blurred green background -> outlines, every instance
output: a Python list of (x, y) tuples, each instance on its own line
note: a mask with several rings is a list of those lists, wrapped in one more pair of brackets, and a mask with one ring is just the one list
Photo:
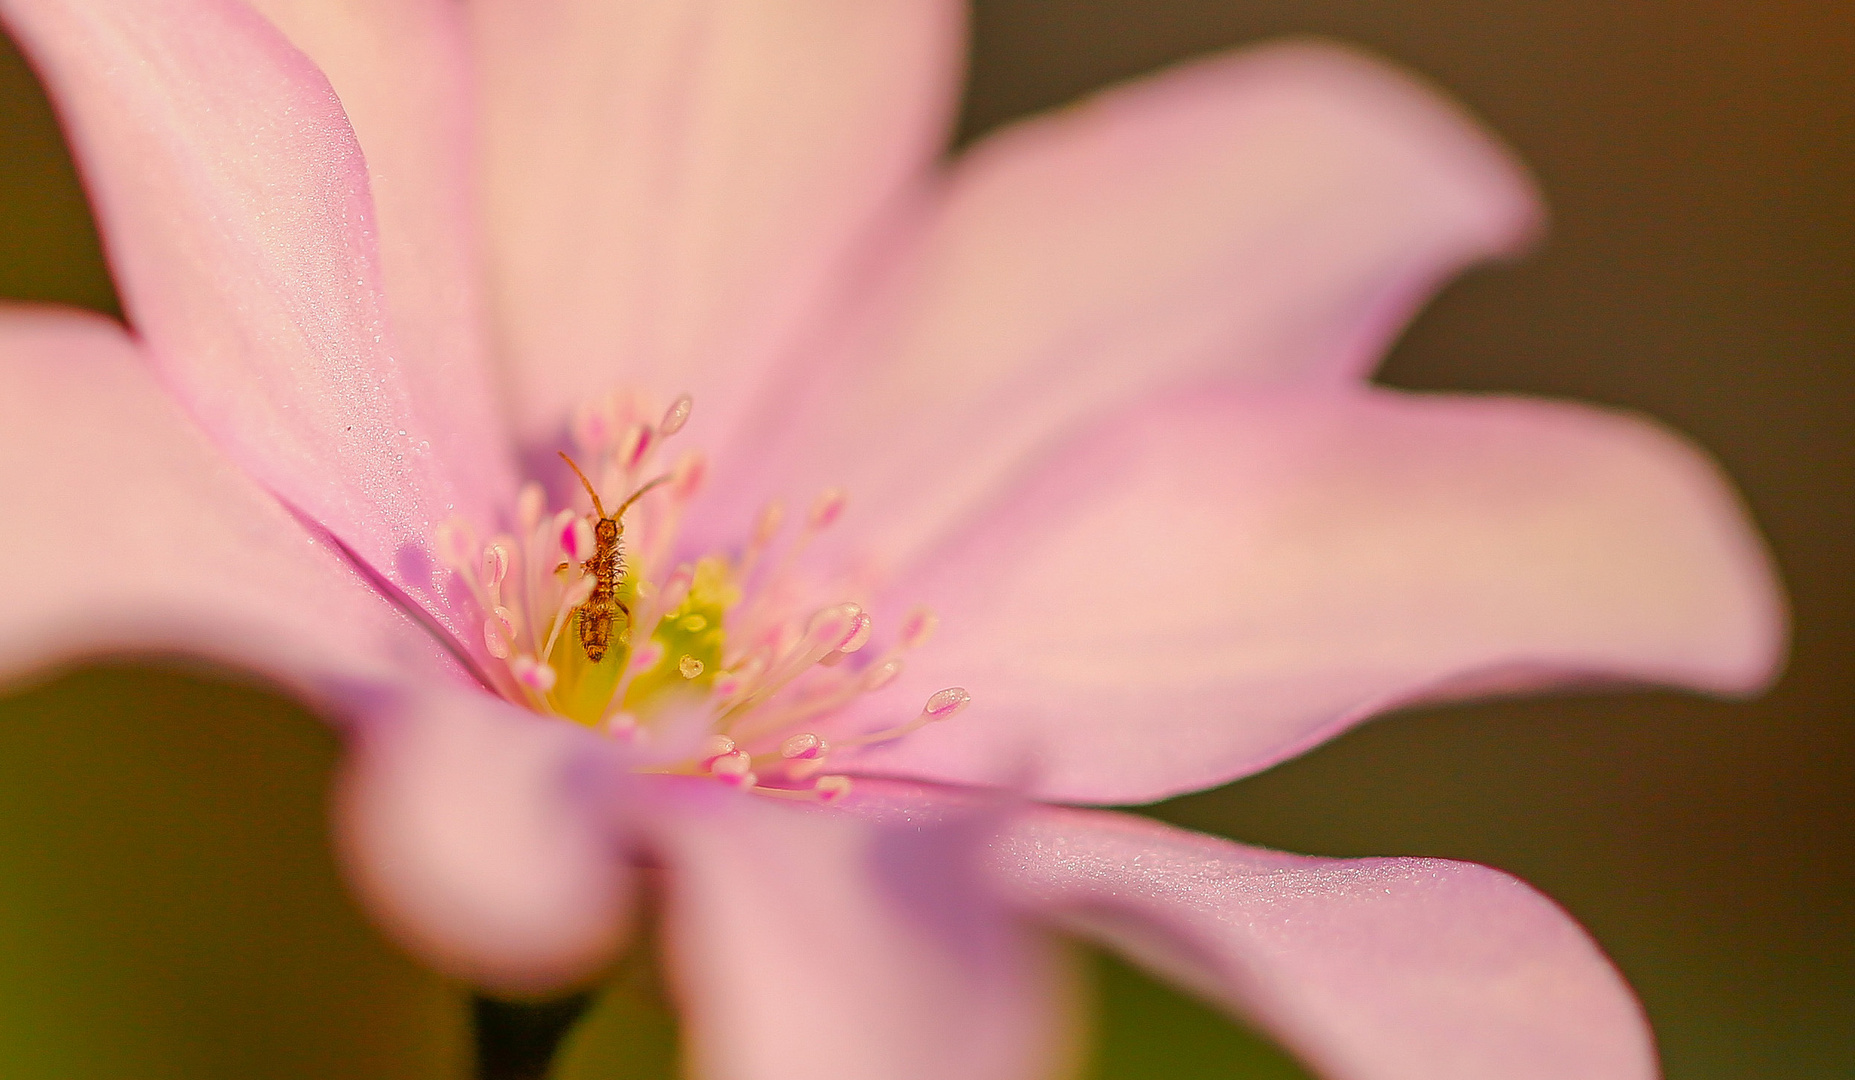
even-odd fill
[[(1159, 817), (1256, 843), (1328, 855), (1429, 854), (1486, 861), (1529, 878), (1582, 919), (1628, 974), (1655, 1022), (1671, 1079), (1855, 1077), (1855, 742), (1850, 539), (1855, 507), (1855, 16), (1845, 2), (1511, 0), (1507, 3), (1151, 0), (981, 0), (962, 138), (1173, 60), (1283, 32), (1319, 32), (1362, 43), (1428, 75), (1478, 111), (1538, 172), (1555, 212), (1550, 242), (1526, 262), (1474, 273), (1446, 291), (1395, 349), (1382, 378), (1409, 388), (1531, 391), (1633, 407), (1655, 414), (1711, 447), (1742, 486), (1786, 572), (1797, 614), (1791, 669), (1772, 695), (1747, 704), (1647, 693), (1429, 709), (1376, 722), (1266, 774), (1152, 809)], [(459, 1077), (470, 1054), (465, 997), (381, 943), (344, 893), (326, 851), (324, 790), (337, 748), (322, 726), (283, 699), (225, 674), (109, 665), (81, 670), (0, 699), (0, 1074), (30, 1078)], [(0, 51), (0, 296), (114, 306), (84, 205), (45, 103), (17, 55)], [(1095, 1077), (1297, 1077), (1297, 1069), (1265, 1044), (1119, 964), (1097, 957), (1100, 1022)], [(559, 1073), (576, 1078), (667, 1076), (673, 1028), (642, 962), (593, 1011), (566, 1048)]]

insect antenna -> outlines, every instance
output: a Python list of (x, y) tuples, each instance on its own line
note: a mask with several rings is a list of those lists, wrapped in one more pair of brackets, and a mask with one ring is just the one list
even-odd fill
[(646, 483), (633, 492), (614, 513), (611, 517), (621, 520), (627, 509), (645, 494), (672, 479), (668, 473)]
[[(604, 511), (599, 497), (593, 486), (578, 465), (564, 451), (560, 451), (559, 455), (568, 465), (582, 484), (590, 497), (598, 516), (603, 519), (609, 516)], [(633, 494), (632, 499), (637, 497)]]

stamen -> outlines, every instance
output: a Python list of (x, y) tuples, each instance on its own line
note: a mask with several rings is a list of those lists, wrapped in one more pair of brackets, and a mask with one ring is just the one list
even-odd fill
[(751, 756), (737, 750), (716, 757), (708, 765), (710, 773), (719, 779), (737, 786), (750, 788), (758, 784), (758, 777), (752, 770)]
[(638, 423), (630, 426), (618, 444), (615, 459), (626, 470), (636, 469), (641, 463), (654, 444), (655, 432), (651, 427)]
[(546, 493), (540, 484), (532, 481), (523, 486), (518, 495), (517, 504), (517, 519), (525, 536), (532, 535), (539, 523), (546, 507)]
[(490, 545), (484, 549), (482, 557), (481, 576), (483, 587), (494, 595), (506, 577), (509, 564), (509, 550), (499, 542)]
[(808, 526), (811, 531), (817, 532), (827, 529), (841, 517), (847, 502), (846, 494), (840, 489), (832, 488), (821, 493), (814, 502), (808, 516)]
[(438, 526), (434, 536), (435, 552), (442, 566), (457, 572), (468, 575), (474, 570), (479, 549), (474, 531), (469, 524), (461, 518), (453, 517), (443, 522)]
[(486, 649), (493, 656), (499, 659), (507, 659), (511, 654), (515, 633), (512, 616), (508, 609), (497, 605), (490, 617), (484, 621), (484, 636)]
[(544, 695), (554, 687), (557, 676), (553, 668), (546, 664), (535, 661), (532, 657), (521, 655), (510, 660), (510, 668), (516, 679), (529, 689)]
[(698, 759), (704, 769), (709, 769), (718, 758), (734, 753), (736, 749), (736, 741), (725, 734), (714, 733), (705, 737), (698, 752)]
[(588, 457), (596, 457), (610, 445), (617, 428), (616, 402), (609, 396), (597, 401), (583, 405), (575, 411), (571, 427), (572, 435), (575, 442)]
[(894, 680), (902, 672), (903, 665), (901, 659), (890, 659), (868, 669), (862, 676), (862, 688), (864, 692), (873, 692), (882, 688)]
[(781, 757), (787, 759), (816, 759), (827, 753), (830, 747), (827, 741), (814, 733), (804, 732), (789, 737), (782, 744), (780, 750)]
[(707, 456), (697, 451), (691, 451), (683, 456), (672, 470), (671, 479), (671, 492), (676, 501), (686, 501), (695, 495), (706, 478), (708, 463)]
[(971, 700), (970, 694), (963, 688), (955, 687), (941, 690), (930, 696), (920, 713), (913, 719), (901, 725), (840, 741), (839, 747), (845, 749), (892, 741), (909, 734), (929, 724), (945, 720), (967, 707)]
[[(736, 555), (692, 553), (678, 546), (681, 519), (708, 477), (708, 459), (698, 451), (686, 452), (666, 471), (656, 449), (686, 426), (693, 406), (687, 394), (660, 413), (636, 394), (612, 393), (575, 411), (569, 429), (587, 471), (562, 452), (594, 506), (590, 517), (573, 493), (565, 509), (551, 509), (544, 487), (528, 482), (517, 494), (512, 531), (480, 546), (469, 524), (456, 518), (437, 526), (432, 538), (435, 556), (467, 585), (476, 605), (494, 682), (509, 699), (534, 710), (577, 721), (616, 739), (675, 747), (701, 736), (699, 749), (673, 753), (652, 770), (706, 777), (770, 797), (832, 803), (852, 785), (833, 765), (844, 751), (890, 741), (958, 713), (971, 700), (962, 688), (942, 690), (904, 723), (846, 738), (825, 739), (835, 714), (861, 696), (888, 687), (903, 669), (902, 655), (931, 638), (937, 620), (924, 608), (909, 613), (878, 656), (862, 655), (876, 638), (872, 614), (855, 602), (814, 606), (821, 583), (813, 577), (808, 545), (842, 519), (848, 501), (842, 489), (826, 489), (811, 502), (796, 533), (783, 535), (786, 507), (776, 500), (761, 508)], [(850, 595), (862, 595), (869, 583), (854, 573), (833, 580)], [(598, 493), (631, 493), (607, 521)], [(640, 502), (639, 497), (661, 485), (662, 496)]]
[(780, 500), (774, 500), (763, 507), (757, 516), (752, 535), (752, 542), (755, 547), (765, 547), (780, 530), (784, 519), (784, 505)]
[(592, 528), (584, 517), (564, 509), (555, 518), (559, 546), (571, 561), (579, 563), (590, 559), (594, 551), (594, 536)]
[(666, 438), (679, 432), (687, 422), (693, 407), (693, 400), (689, 395), (685, 394), (678, 397), (665, 412), (656, 430), (660, 437)]
[(938, 618), (932, 610), (923, 607), (912, 610), (904, 621), (901, 636), (903, 647), (911, 650), (920, 648), (930, 639), (938, 625)]

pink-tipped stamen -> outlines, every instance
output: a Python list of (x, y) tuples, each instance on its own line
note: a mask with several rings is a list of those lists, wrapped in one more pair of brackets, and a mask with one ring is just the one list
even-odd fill
[(846, 493), (842, 489), (832, 488), (821, 493), (815, 500), (810, 509), (807, 522), (808, 529), (813, 532), (819, 532), (829, 528), (840, 519), (847, 503)]
[(917, 649), (925, 645), (938, 627), (938, 617), (931, 609), (921, 607), (913, 610), (905, 617), (900, 637), (903, 648), (911, 650)]
[(679, 432), (685, 425), (692, 411), (693, 401), (690, 395), (684, 394), (675, 399), (665, 412), (657, 427), (659, 437), (666, 438)]

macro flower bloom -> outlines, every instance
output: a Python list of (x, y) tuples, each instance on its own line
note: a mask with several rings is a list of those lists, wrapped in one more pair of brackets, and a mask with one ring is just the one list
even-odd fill
[(1, 668), (13, 674), (100, 652), (183, 652), (270, 674), (327, 714), (352, 745), (336, 802), (346, 866), (381, 923), (432, 965), (491, 989), (541, 993), (595, 976), (624, 942), (640, 889), (656, 891), (696, 1073), (717, 1078), (1038, 1076), (1061, 1057), (1066, 1013), (1052, 931), (1096, 939), (1249, 1017), (1330, 1078), (1652, 1076), (1655, 1054), (1639, 1008), (1595, 945), (1549, 900), (1494, 869), (1431, 859), (1328, 860), (1258, 850), (1087, 807), (1154, 800), (1256, 772), (1390, 707), (1577, 681), (1630, 679), (1745, 694), (1767, 681), (1783, 649), (1783, 608), (1760, 544), (1727, 486), (1699, 454), (1645, 421), (1573, 405), (1370, 389), (1369, 367), (1431, 289), (1465, 263), (1515, 250), (1538, 230), (1532, 188), (1502, 150), (1427, 89), (1369, 59), (1318, 43), (1269, 46), (1188, 65), (1000, 132), (949, 163), (938, 159), (960, 70), (961, 6), (948, 0), (314, 2), (310, 0), (0, 0), (0, 12), (47, 82), (89, 187), (128, 322), (33, 307), (0, 314), (0, 496), (8, 507)]

